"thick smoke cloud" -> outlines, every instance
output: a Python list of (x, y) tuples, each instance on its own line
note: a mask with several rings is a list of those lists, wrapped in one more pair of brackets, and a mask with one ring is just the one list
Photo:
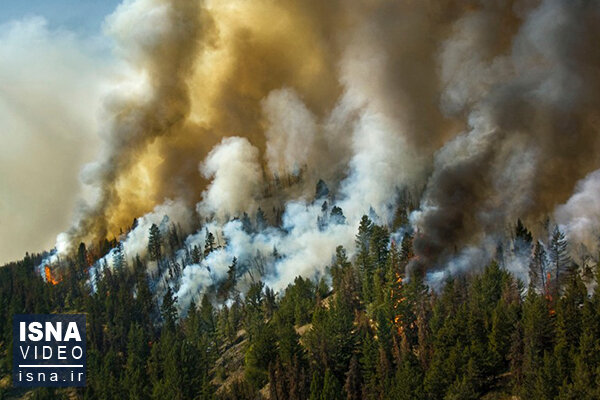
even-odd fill
[(132, 215), (141, 214), (153, 206), (152, 201), (162, 200), (160, 194), (154, 194), (153, 180), (144, 176), (152, 177), (154, 164), (161, 162), (161, 156), (152, 145), (162, 136), (175, 135), (180, 131), (190, 110), (188, 87), (185, 79), (191, 70), (200, 47), (199, 37), (205, 24), (210, 24), (202, 19), (200, 2), (177, 1), (142, 0), (123, 2), (106, 21), (106, 30), (117, 42), (118, 51), (138, 75), (137, 87), (117, 87), (107, 100), (106, 108), (109, 120), (105, 137), (105, 148), (100, 160), (85, 169), (84, 182), (100, 191), (96, 202), (83, 209), (70, 233), (74, 240), (89, 238), (97, 239), (118, 231), (119, 227), (130, 222)]
[[(82, 209), (71, 233), (73, 240), (114, 235), (136, 215), (145, 213), (165, 198), (182, 197), (192, 204), (200, 199), (206, 181), (196, 173), (196, 165), (221, 137), (244, 136), (263, 152), (271, 173), (296, 173), (295, 169), (310, 166), (306, 174), (309, 188), (321, 177), (336, 182), (347, 175), (347, 163), (353, 155), (353, 128), (368, 100), (371, 113), (378, 113), (389, 131), (402, 130), (405, 138), (389, 138), (395, 143), (381, 144), (389, 149), (397, 148), (399, 142), (407, 142), (407, 153), (422, 149), (426, 161), (448, 132), (440, 128), (446, 125), (436, 105), (436, 41), (431, 38), (439, 35), (447, 19), (446, 7), (427, 2), (413, 6), (409, 4), (346, 2), (287, 1), (275, 3), (268, 1), (194, 1), (141, 0), (124, 2), (107, 21), (106, 30), (119, 45), (119, 52), (138, 76), (133, 83), (120, 85), (107, 100), (108, 123), (103, 157), (85, 170), (84, 181), (99, 191), (97, 201)], [(285, 105), (295, 108), (281, 115)], [(301, 133), (299, 124), (307, 124)], [(424, 170), (420, 165), (410, 169)]]
[(42, 17), (33, 17), (0, 25), (0, 152), (0, 264), (22, 257), (26, 251), (35, 252), (53, 247), (55, 234), (67, 228), (80, 191), (78, 176), (82, 164), (93, 159), (98, 142), (95, 134), (98, 124), (97, 115), (110, 78), (114, 73), (114, 65), (106, 60), (104, 44), (96, 38), (82, 37), (68, 31), (51, 27)]
[(598, 117), (593, 107), (599, 100), (597, 93), (598, 73), (596, 68), (598, 51), (594, 45), (600, 8), (594, 3), (552, 0), (542, 2), (534, 8), (523, 12), (522, 21), (505, 52), (496, 51), (507, 34), (502, 30), (493, 35), (498, 24), (489, 25), (488, 21), (502, 21), (503, 10), (485, 8), (467, 15), (456, 22), (453, 35), (445, 41), (441, 57), (442, 72), (445, 66), (452, 70), (442, 73), (447, 79), (443, 105), (448, 112), (459, 112), (469, 114), (469, 131), (448, 142), (436, 155), (434, 171), (428, 182), (421, 209), (412, 216), (419, 232), (415, 241), (416, 252), (421, 257), (412, 264), (419, 268), (439, 267), (454, 257), (453, 250), (480, 241), (482, 237), (500, 231), (518, 217), (535, 219), (551, 211), (558, 203), (567, 200), (575, 182), (597, 167), (593, 154), (598, 150), (597, 127), (592, 121)]
[[(296, 275), (315, 276), (322, 274), (337, 245), (344, 245), (352, 256), (354, 236), (360, 217), (367, 212), (380, 224), (391, 222), (401, 193), (409, 193), (418, 203), (405, 230), (413, 230), (416, 256), (409, 267), (435, 281), (449, 273), (463, 272), (494, 257), (498, 242), (518, 217), (533, 225), (571, 197), (576, 182), (597, 169), (600, 48), (596, 44), (600, 22), (600, 7), (594, 2), (558, 0), (529, 1), (355, 1), (139, 0), (124, 2), (107, 21), (107, 30), (120, 45), (120, 52), (137, 78), (116, 88), (106, 101), (108, 118), (104, 151), (98, 162), (84, 169), (85, 182), (98, 189), (96, 202), (83, 209), (70, 234), (71, 241), (109, 236), (171, 197), (196, 210), (201, 221), (208, 223), (187, 239), (187, 246), (202, 246), (207, 228), (221, 240), (221, 245), (200, 263), (186, 267), (177, 288), (180, 299), (189, 299), (210, 284), (218, 284), (235, 256), (245, 266), (261, 261), (268, 284), (281, 289)], [(253, 214), (260, 206), (274, 226), (244, 227), (243, 212)], [(594, 219), (594, 211), (569, 200), (562, 213)], [(330, 194), (315, 200), (315, 183), (321, 178), (329, 184)], [(507, 260), (507, 267), (518, 272), (524, 260)], [(331, 218), (333, 205), (341, 208), (345, 218)]]

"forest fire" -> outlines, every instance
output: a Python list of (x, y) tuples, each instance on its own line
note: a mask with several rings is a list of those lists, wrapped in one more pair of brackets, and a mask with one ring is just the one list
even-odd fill
[(402, 276), (398, 273), (396, 273), (396, 287), (391, 290), (391, 295), (392, 300), (396, 299), (396, 303), (394, 305), (394, 309), (396, 313), (393, 322), (397, 329), (398, 334), (401, 338), (404, 332), (404, 327), (402, 321), (403, 315), (400, 309), (402, 305), (406, 300), (402, 293), (403, 291), (403, 280)]
[(52, 272), (49, 266), (47, 264), (45, 267), (45, 274), (46, 282), (51, 283), (49, 284), (55, 285), (59, 283), (60, 281), (60, 280), (55, 278), (52, 274)]
[[(210, 399), (537, 399), (600, 399), (600, 347), (596, 341), (600, 325), (600, 140), (600, 1), (538, 0), (483, 1), (421, 0), (331, 1), (309, 0), (120, 0), (112, 13), (89, 23), (101, 10), (64, 10), (70, 21), (64, 27), (62, 11), (2, 21), (0, 82), (12, 82), (8, 90), (0, 90), (0, 124), (7, 133), (0, 158), (11, 184), (2, 193), (13, 197), (0, 211), (5, 237), (33, 253), (0, 269), (0, 331), (6, 344), (14, 312), (85, 314), (88, 324), (85, 388), (63, 393), (73, 397)], [(37, 395), (9, 387), (9, 376), (0, 391), (8, 397)], [(0, 257), (13, 258), (14, 250), (0, 239)], [(17, 360), (2, 346), (1, 366)], [(11, 376), (32, 384), (18, 366)], [(59, 233), (51, 249), (48, 235)], [(41, 384), (55, 382), (49, 373)], [(6, 227), (4, 212), (14, 220)]]
[(554, 316), (556, 312), (553, 306), (554, 301), (553, 298), (551, 291), (551, 275), (549, 272), (546, 274), (546, 278), (544, 286), (544, 291), (546, 300), (549, 308), (549, 312), (550, 316)]

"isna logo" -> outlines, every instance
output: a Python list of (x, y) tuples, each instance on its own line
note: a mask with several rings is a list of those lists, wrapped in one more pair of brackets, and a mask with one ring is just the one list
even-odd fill
[(14, 316), (13, 321), (13, 386), (18, 387), (70, 387), (85, 386), (86, 378), (86, 345), (85, 314), (23, 314)]

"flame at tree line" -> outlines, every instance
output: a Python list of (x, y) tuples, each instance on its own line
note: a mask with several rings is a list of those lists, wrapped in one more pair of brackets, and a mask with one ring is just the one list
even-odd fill
[(52, 276), (53, 275), (51, 269), (49, 265), (45, 265), (44, 270), (44, 275), (46, 282), (51, 283), (49, 284), (55, 285), (59, 283), (61, 281)]

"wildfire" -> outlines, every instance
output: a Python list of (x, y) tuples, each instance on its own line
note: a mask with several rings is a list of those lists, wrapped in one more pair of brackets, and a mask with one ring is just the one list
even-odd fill
[(99, 257), (95, 257), (93, 253), (91, 251), (87, 251), (86, 254), (86, 259), (87, 267), (90, 267), (94, 264), (95, 260)]
[(555, 311), (553, 307), (552, 308), (553, 301), (553, 297), (551, 291), (551, 274), (548, 272), (546, 275), (546, 280), (544, 284), (544, 287), (545, 297), (549, 306), (549, 312), (550, 316), (554, 315)]
[[(394, 308), (397, 314), (395, 316), (393, 321), (397, 328), (398, 333), (401, 337), (404, 331), (404, 328), (402, 324), (402, 314), (399, 309), (399, 307), (406, 299), (405, 297), (401, 297), (397, 299), (396, 304), (394, 304)], [(394, 292), (393, 288), (390, 294), (392, 299), (399, 293), (402, 293), (403, 280), (400, 274), (396, 273), (397, 281), (396, 279), (397, 286), (397, 293)]]
[(50, 283), (53, 285), (55, 285), (59, 283), (60, 281), (52, 276), (52, 272), (49, 266), (47, 264), (45, 267), (45, 272), (46, 282)]

